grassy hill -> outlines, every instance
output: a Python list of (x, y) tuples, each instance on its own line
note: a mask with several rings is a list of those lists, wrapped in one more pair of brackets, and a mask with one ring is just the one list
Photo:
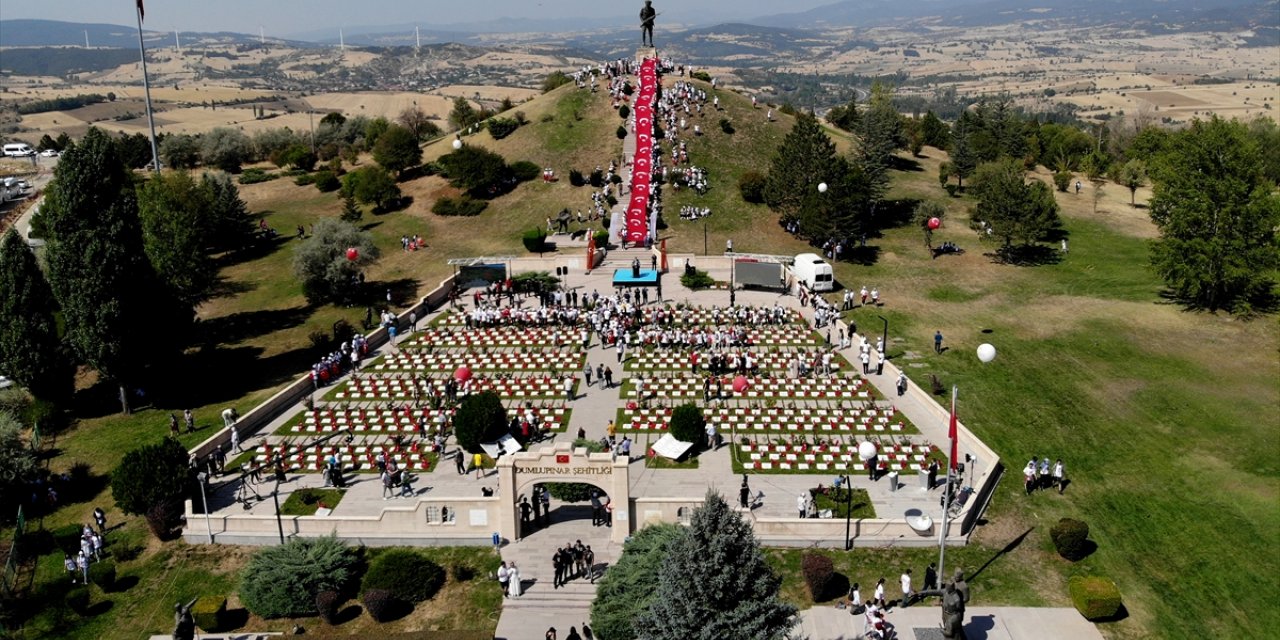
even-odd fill
[[(864, 333), (877, 334), (889, 320), (890, 356), (926, 389), (932, 376), (960, 387), (960, 412), (968, 425), (1001, 454), (1009, 470), (972, 545), (957, 555), (969, 570), (976, 605), (1067, 605), (1066, 580), (1074, 574), (1102, 574), (1117, 580), (1125, 596), (1127, 618), (1101, 627), (1110, 638), (1195, 637), (1204, 633), (1263, 638), (1280, 625), (1274, 576), (1280, 544), (1280, 464), (1276, 460), (1280, 329), (1271, 317), (1253, 320), (1185, 311), (1160, 297), (1161, 285), (1147, 267), (1147, 243), (1155, 234), (1145, 209), (1130, 207), (1126, 190), (1109, 184), (1095, 212), (1090, 196), (1058, 193), (1071, 252), (1038, 267), (997, 264), (968, 225), (968, 199), (948, 197), (935, 180), (944, 153), (930, 149), (895, 175), (891, 198), (900, 201), (937, 200), (949, 210), (934, 242), (956, 241), (967, 253), (930, 259), (917, 228), (893, 228), (869, 238), (871, 265), (837, 264), (837, 280), (846, 287), (877, 286), (886, 305), (848, 313)], [(93, 387), (80, 396), (78, 426), (57, 438), (56, 471), (83, 460), (102, 475), (129, 449), (167, 433), (167, 414), (192, 406), (205, 429), (183, 439), (188, 446), (209, 435), (221, 408), (235, 405), (242, 413), (306, 367), (317, 354), (310, 336), (343, 319), (358, 325), (366, 309), (308, 305), (289, 268), (296, 241), (288, 238), (269, 250), (221, 265), (222, 293), (200, 309), (205, 346), (191, 355), (188, 393), (156, 396), (155, 405), (130, 416), (113, 415), (114, 397)], [(565, 207), (586, 210), (591, 189), (568, 184), (569, 169), (588, 171), (622, 155), (615, 129), (622, 122), (603, 93), (591, 94), (567, 85), (519, 106), (530, 123), (501, 141), (481, 132), (465, 142), (557, 170), (559, 183), (527, 182), (474, 218), (441, 218), (429, 212), (436, 199), (456, 192), (437, 176), (401, 184), (414, 203), (403, 211), (364, 217), (384, 256), (368, 273), (377, 291), (389, 288), (397, 304), (408, 303), (450, 273), (447, 257), (523, 253), (518, 234)], [(691, 163), (711, 171), (707, 195), (667, 191), (667, 237), (671, 251), (701, 253), (705, 223), (709, 252), (718, 253), (730, 237), (739, 251), (793, 254), (808, 247), (782, 232), (770, 210), (741, 201), (736, 180), (746, 169), (763, 170), (793, 121), (775, 111), (775, 123), (739, 95), (720, 91), (723, 112), (702, 117), (703, 137), (688, 137)], [(241, 188), (250, 209), (283, 234), (339, 212), (338, 197), (281, 179)], [(124, 620), (156, 615), (160, 594), (143, 591), (117, 596), (118, 606), (95, 618), (90, 632), (48, 624), (63, 637), (133, 637), (141, 627)], [(137, 575), (171, 580), (172, 558), (185, 559), (181, 582), (199, 583), (203, 566), (219, 586), (234, 579), (201, 554), (152, 545), (124, 569)], [(1098, 550), (1074, 565), (1054, 554), (1046, 530), (1066, 515), (1088, 521)], [(1072, 483), (1065, 494), (1022, 495), (1020, 467), (1032, 456), (1064, 459)], [(840, 567), (922, 565), (928, 550), (860, 550), (839, 557)], [(45, 519), (46, 528), (84, 520), (94, 504), (112, 504), (105, 492)], [(713, 208), (705, 222), (683, 223), (676, 212), (684, 204)], [(140, 519), (129, 519), (119, 535), (131, 545), (146, 539)], [(430, 246), (414, 254), (400, 251), (399, 237), (421, 233)], [(971, 354), (982, 341), (999, 349), (997, 361), (983, 366)], [(427, 161), (452, 151), (447, 138), (425, 148)], [(941, 329), (948, 352), (932, 354), (932, 335)], [(42, 565), (38, 580), (57, 581), (61, 568)], [(735, 134), (720, 131), (721, 117), (731, 119)], [(784, 591), (803, 592), (790, 573)], [(851, 146), (847, 137), (833, 133), (842, 152)]]

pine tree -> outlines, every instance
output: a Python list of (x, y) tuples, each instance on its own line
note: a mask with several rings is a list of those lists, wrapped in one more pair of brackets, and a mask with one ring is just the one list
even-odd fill
[(349, 192), (342, 194), (341, 198), (342, 204), (340, 219), (345, 222), (355, 223), (361, 220), (363, 215), (361, 210), (357, 204), (353, 195)]
[(717, 494), (708, 491), (704, 505), (694, 511), (690, 526), (683, 538), (672, 544), (659, 572), (659, 583), (650, 608), (638, 617), (635, 628), (644, 630), (644, 638), (656, 640), (721, 640), (728, 637), (737, 640), (780, 640), (786, 637), (794, 623), (796, 608), (779, 600), (780, 579), (768, 565), (750, 526)]
[(55, 314), (57, 305), (50, 287), (39, 267), (34, 254), (14, 228), (10, 228), (0, 243), (0, 291), (5, 292), (0, 297), (0, 360), (5, 374), (42, 401), (62, 403), (71, 397), (74, 369), (59, 339)]
[(40, 213), (49, 232), (46, 249), (49, 283), (64, 312), (66, 339), (79, 359), (119, 385), (122, 410), (128, 412), (128, 385), (139, 382), (148, 364), (175, 352), (191, 319), (189, 307), (185, 312), (168, 296), (147, 259), (144, 249), (133, 177), (120, 158), (118, 149), (109, 136), (100, 130), (92, 127), (83, 139), (66, 152), (58, 164)]
[(1191, 127), (1173, 136), (1165, 152), (1151, 166), (1154, 189), (1150, 213), (1162, 236), (1152, 247), (1152, 264), (1175, 296), (1193, 305), (1213, 311), (1220, 309), (1246, 312), (1273, 295), (1273, 274), (1280, 262), (1280, 248), (1275, 230), (1280, 226), (1280, 199), (1264, 173), (1264, 165), (1256, 139), (1251, 138), (1243, 124), (1214, 117), (1211, 121), (1195, 121)]
[(966, 111), (957, 120), (951, 131), (951, 144), (950, 153), (952, 168), (951, 174), (957, 177), (959, 188), (963, 189), (964, 179), (972, 174), (978, 164), (978, 157), (974, 150), (971, 137), (975, 128), (974, 118)]
[(210, 217), (209, 249), (218, 250), (236, 250), (246, 245), (254, 233), (254, 227), (245, 202), (240, 198), (238, 188), (228, 174), (219, 172), (206, 172), (201, 179), (201, 188), (208, 191), (211, 206)]
[(780, 213), (784, 221), (796, 220), (800, 215), (803, 204), (815, 194), (820, 183), (833, 183), (838, 175), (837, 170), (838, 166), (835, 146), (812, 115), (807, 113), (799, 113), (793, 128), (784, 139), (772, 161), (764, 191), (765, 201), (771, 209)]
[(902, 119), (892, 103), (892, 89), (876, 81), (873, 85), (867, 111), (861, 117), (857, 127), (858, 148), (854, 155), (854, 165), (859, 167), (869, 187), (870, 205), (873, 210), (888, 189), (890, 167), (896, 150), (905, 146)]

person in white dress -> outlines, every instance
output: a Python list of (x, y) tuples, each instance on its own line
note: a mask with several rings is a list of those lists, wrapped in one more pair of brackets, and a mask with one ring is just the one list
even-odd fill
[(522, 587), (520, 573), (518, 568), (514, 562), (509, 565), (508, 576), (508, 595), (513, 598), (522, 596)]

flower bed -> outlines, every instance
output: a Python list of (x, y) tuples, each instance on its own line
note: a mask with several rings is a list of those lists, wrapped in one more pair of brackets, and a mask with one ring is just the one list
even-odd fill
[[(563, 378), (546, 376), (538, 376), (507, 378), (493, 378), (476, 376), (461, 385), (458, 391), (459, 397), (492, 389), (505, 399), (518, 398), (539, 398), (564, 397)], [(331, 395), (334, 400), (369, 400), (380, 401), (413, 398), (413, 378), (366, 377), (356, 380), (350, 380)], [(432, 385), (440, 395), (444, 393), (446, 378), (424, 378), (419, 381), (423, 386), (419, 394), (426, 398), (425, 385)]]
[[(851, 439), (846, 443), (824, 445), (802, 444), (734, 444), (737, 459), (745, 471), (776, 471), (798, 473), (866, 472), (867, 466), (858, 456), (858, 442)], [(879, 467), (882, 472), (895, 471), (905, 476), (927, 471), (930, 458), (940, 456), (940, 451), (928, 442), (903, 442), (893, 443), (882, 441), (878, 444), (879, 452)]]
[[(791, 379), (787, 378), (753, 377), (748, 378), (748, 386), (741, 394), (732, 390), (734, 376), (720, 377), (722, 399), (767, 399), (866, 400), (874, 397), (870, 387), (865, 379), (852, 377), (812, 378)], [(686, 376), (667, 378), (645, 378), (645, 397), (672, 398), (704, 398), (703, 377)], [(639, 398), (634, 377), (624, 385), (622, 392), (625, 398)]]
[[(349, 429), (354, 433), (411, 433), (415, 431), (418, 418), (426, 422), (428, 432), (434, 432), (440, 414), (451, 420), (454, 408), (433, 409), (415, 409), (324, 409), (305, 412), (297, 421), (292, 421), (278, 432), (282, 434), (321, 434)], [(542, 403), (532, 408), (545, 428), (557, 431), (566, 430), (572, 410), (562, 405), (549, 405)], [(514, 417), (524, 413), (525, 409), (522, 405), (514, 405), (507, 408), (508, 417)]]
[(580, 344), (581, 340), (580, 332), (576, 329), (556, 327), (547, 328), (495, 327), (493, 328), (469, 329), (463, 328), (447, 329), (435, 328), (422, 331), (399, 345), (403, 349), (412, 349), (434, 347), (540, 347), (559, 346), (569, 344)]
[(430, 353), (403, 350), (390, 354), (375, 364), (364, 369), (395, 371), (444, 372), (451, 374), (460, 367), (465, 366), (474, 371), (575, 371), (581, 369), (585, 356), (581, 353), (558, 351), (543, 351), (516, 353), (474, 352)]

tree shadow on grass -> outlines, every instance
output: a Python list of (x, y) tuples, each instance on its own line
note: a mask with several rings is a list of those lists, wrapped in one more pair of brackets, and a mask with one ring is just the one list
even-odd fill
[(246, 608), (227, 609), (222, 620), (221, 630), (224, 631), (238, 629), (244, 627), (248, 622), (250, 615)]
[(843, 262), (849, 262), (861, 266), (871, 266), (877, 263), (882, 251), (878, 245), (867, 245), (865, 246), (855, 246), (845, 251), (843, 255)]
[(361, 231), (369, 231), (382, 225), (384, 221), (374, 221), (362, 225), (359, 227)]
[(363, 608), (357, 604), (350, 604), (339, 611), (335, 616), (333, 622), (335, 626), (356, 620), (360, 617), (363, 612)]
[(1062, 254), (1054, 247), (1043, 244), (1028, 244), (1002, 247), (993, 252), (982, 254), (996, 263), (1017, 266), (1041, 266), (1057, 264), (1062, 261)]
[(391, 304), (396, 307), (404, 307), (417, 302), (417, 293), (421, 283), (417, 279), (402, 278), (397, 280), (373, 282), (369, 284), (373, 291), (380, 292), (381, 297), (377, 299), (377, 304), (386, 305), (386, 291), (391, 290)]
[(1035, 528), (1034, 525), (1012, 540), (1004, 547), (998, 551), (971, 575), (966, 578), (967, 581), (973, 581), (998, 559), (1016, 550)]
[(197, 326), (198, 336), (196, 342), (206, 347), (223, 344), (236, 344), (246, 340), (302, 324), (314, 313), (315, 308), (308, 305), (283, 309), (261, 310), (240, 312), (201, 321)]
[(232, 297), (244, 293), (250, 292), (258, 287), (253, 283), (230, 279), (220, 276), (214, 284), (210, 291), (210, 298)]
[(1091, 622), (1098, 623), (1110, 623), (1122, 621), (1128, 618), (1128, 612), (1126, 607), (1122, 602), (1113, 616), (1091, 619)]
[[(1273, 286), (1271, 291), (1264, 292), (1246, 299), (1248, 310), (1234, 312), (1235, 316), (1241, 319), (1250, 320), (1261, 316), (1274, 314), (1280, 311), (1280, 297), (1276, 293)], [(1183, 297), (1173, 290), (1166, 288), (1157, 293), (1162, 302), (1159, 304), (1178, 305), (1183, 311), (1190, 312), (1224, 313), (1233, 314), (1230, 309), (1210, 309), (1200, 302)]]
[(295, 236), (286, 236), (282, 234), (272, 238), (268, 238), (256, 235), (244, 246), (237, 250), (225, 252), (214, 260), (215, 266), (219, 269), (257, 260), (273, 254)]
[(106, 614), (114, 608), (114, 601), (110, 600), (104, 600), (91, 604), (85, 613), (86, 617), (95, 617)]
[(891, 169), (899, 171), (910, 172), (923, 172), (924, 170), (920, 162), (914, 158), (906, 158), (894, 155), (890, 157), (889, 165)]
[(894, 228), (911, 224), (915, 211), (921, 200), (917, 198), (899, 198), (882, 201), (877, 207), (872, 223), (878, 229)]

